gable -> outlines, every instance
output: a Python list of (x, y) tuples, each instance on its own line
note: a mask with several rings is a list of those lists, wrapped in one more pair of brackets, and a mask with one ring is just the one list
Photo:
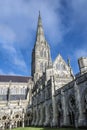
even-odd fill
[(55, 60), (53, 64), (54, 72), (56, 74), (57, 74), (62, 77), (62, 76), (67, 75), (65, 76), (70, 76), (70, 68), (66, 63), (60, 54), (59, 54)]

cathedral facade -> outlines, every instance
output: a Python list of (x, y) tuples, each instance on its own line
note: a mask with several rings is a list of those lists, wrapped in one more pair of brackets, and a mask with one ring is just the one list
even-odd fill
[(68, 58), (67, 64), (59, 53), (56, 59), (52, 62), (50, 50), (50, 47), (45, 38), (42, 22), (40, 14), (39, 13), (38, 21), (36, 37), (36, 41), (32, 52), (32, 61), (31, 66), (32, 68), (31, 73), (32, 77), (16, 76), (10, 76), (0, 75), (0, 128), (3, 128), (2, 129), (19, 127), (30, 126), (56, 127), (87, 127), (87, 58), (83, 57), (79, 58), (78, 62), (80, 71), (78, 74), (74, 75), (72, 69), (70, 65), (70, 61)]
[(86, 127), (87, 125), (87, 72), (87, 58), (81, 57), (83, 58), (79, 58), (78, 62), (80, 71), (80, 73), (74, 76), (72, 69), (70, 65), (70, 61), (69, 58), (67, 64), (59, 53), (58, 55), (54, 61), (53, 63), (51, 59), (50, 48), (45, 38), (43, 29), (42, 22), (40, 14), (39, 14), (37, 30), (36, 41), (32, 54), (32, 75), (34, 83), (34, 85), (32, 91), (32, 111), (33, 117), (31, 125), (37, 126), (41, 126), (60, 127)]

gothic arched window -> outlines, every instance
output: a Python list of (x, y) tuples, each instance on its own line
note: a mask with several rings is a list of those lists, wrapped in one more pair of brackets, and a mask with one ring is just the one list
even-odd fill
[(45, 62), (45, 69), (47, 66), (47, 62)]
[(43, 68), (43, 62), (41, 62), (40, 65), (40, 69), (42, 72)]
[(43, 50), (40, 51), (40, 56), (43, 57)]
[(56, 64), (56, 69), (61, 70), (65, 70), (65, 65), (63, 64)]
[(46, 57), (46, 51), (44, 49), (44, 57)]
[(73, 110), (75, 109), (75, 100), (74, 96), (71, 96), (69, 99), (69, 108)]
[(43, 47), (40, 52), (40, 56), (42, 57), (46, 57), (46, 51)]

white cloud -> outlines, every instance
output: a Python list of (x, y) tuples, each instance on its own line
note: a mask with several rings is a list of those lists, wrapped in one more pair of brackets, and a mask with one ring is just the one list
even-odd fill
[[(41, 0), (29, 0), (31, 1), (25, 0), (14, 0), (16, 1), (8, 0), (2, 0), (4, 1), (0, 1), (0, 43), (3, 48), (7, 53), (9, 58), (9, 62), (20, 69), (25, 71), (27, 70), (27, 66), (24, 59), (23, 55), (20, 50), (20, 48), (27, 48), (27, 46), (32, 46), (31, 43), (33, 40), (32, 36), (35, 34), (37, 24), (37, 20), (39, 9), (41, 12), (41, 14), (43, 23), (45, 30), (50, 30), (46, 32), (48, 38), (50, 39), (50, 37), (55, 40), (53, 40), (55, 42), (61, 41), (62, 37), (62, 34), (60, 30), (60, 17), (58, 20), (55, 10), (56, 6), (57, 7), (55, 2), (49, 1), (44, 0), (44, 2)], [(55, 38), (58, 36), (59, 38)], [(56, 40), (57, 39), (57, 41)]]
[(8, 72), (10, 73), (4, 73), (7, 75), (12, 75), (19, 76), (20, 74), (19, 73), (15, 73), (12, 71)]
[(6, 50), (4, 51), (7, 51), (9, 62), (13, 65), (19, 68), (19, 70), (27, 72), (25, 71), (27, 71), (27, 67), (21, 52), (18, 48), (17, 51), (15, 47), (11, 45), (9, 46), (6, 44), (5, 43), (2, 47)]
[(15, 56), (13, 61), (14, 65), (16, 65), (24, 71), (28, 70), (27, 69), (27, 67), (25, 62), (22, 58), (18, 58)]
[[(8, 0), (2, 0), (4, 1), (0, 1), (0, 19), (2, 23), (4, 21), (9, 26), (10, 24), (11, 28), (10, 26), (12, 32), (15, 32), (15, 40), (18, 41), (19, 46), (22, 47), (20, 46), (24, 47), (25, 46), (26, 48), (28, 43), (29, 45), (29, 42), (24, 44), (27, 38), (30, 42), (30, 44), (32, 40), (33, 42), (32, 38), (33, 32), (35, 35), (35, 33), (37, 22), (38, 11), (40, 10), (41, 12), (43, 22), (46, 34), (49, 40), (50, 38), (52, 42), (53, 43), (57, 44), (59, 43), (63, 40), (64, 36), (70, 29), (70, 27), (69, 28), (65, 28), (63, 24), (62, 25), (63, 22), (61, 17), (60, 10), (61, 9), (63, 8), (60, 2), (64, 0), (55, 0), (55, 2), (51, 0), (30, 0), (14, 0), (16, 1)], [(65, 0), (65, 3), (66, 1), (68, 5), (72, 5), (70, 6), (72, 9), (72, 13), (73, 15), (71, 17), (71, 25), (76, 23), (77, 26), (77, 23), (83, 21), (84, 23), (87, 15), (87, 10), (86, 6), (87, 4), (87, 0), (71, 0), (71, 4), (69, 0)], [(72, 29), (73, 27), (73, 26), (71, 27)], [(68, 23), (68, 18), (67, 21)], [(77, 8), (78, 7), (80, 8)], [(14, 39), (14, 36), (13, 37)]]
[[(25, 0), (14, 0), (16, 1), (8, 0), (2, 0), (4, 1), (0, 1), (0, 17), (1, 21), (5, 21), (7, 24), (11, 26), (11, 30), (12, 28), (14, 33), (15, 30), (16, 37), (16, 41), (20, 42), (18, 43), (19, 45), (21, 41), (21, 45), (26, 39), (27, 38), (29, 38), (30, 42), (32, 37), (31, 36), (32, 30), (36, 31), (37, 18), (39, 10), (41, 11), (41, 13), (44, 25), (45, 31), (48, 30), (48, 32), (46, 33), (50, 40), (50, 36), (51, 37), (53, 38), (55, 43), (60, 41), (62, 40), (62, 36), (63, 34), (61, 28), (61, 21), (60, 16), (58, 12), (56, 12), (56, 9), (59, 8), (60, 4), (59, 4), (60, 2), (56, 0), (54, 2), (51, 0), (50, 1), (44, 0), (29, 0), (31, 1)], [(49, 37), (48, 35), (49, 32)], [(35, 33), (34, 31), (33, 33)], [(27, 43), (26, 44), (27, 46)]]
[(0, 70), (0, 75), (21, 75), (17, 73), (16, 73), (12, 72), (14, 71), (6, 72), (1, 69)]
[[(33, 37), (36, 31), (37, 22), (37, 18), (39, 10), (41, 11), (42, 20), (44, 28), (45, 33), (48, 40), (49, 40), (50, 44), (55, 45), (63, 41), (64, 36), (75, 28), (75, 26), (78, 26), (78, 23), (83, 25), (87, 25), (87, 10), (86, 6), (87, 4), (87, 0), (70, 0), (65, 0), (72, 9), (72, 13), (70, 22), (71, 22), (69, 27), (65, 27), (64, 23), (63, 25), (63, 20), (61, 14), (60, 15), (60, 10), (63, 8), (60, 2), (64, 0), (54, 0), (56, 1), (50, 0), (6, 0), (0, 0), (0, 43), (3, 48), (4, 49), (8, 52), (8, 56), (12, 64), (18, 67), (20, 67), (20, 69), (27, 70), (27, 68), (23, 55), (20, 50), (20, 48), (24, 49), (25, 48), (31, 47), (34, 41)], [(80, 51), (82, 52), (80, 53), (79, 50), (76, 52), (77, 57), (79, 56), (78, 52), (79, 53), (82, 54), (87, 52), (85, 51), (83, 53), (81, 49)], [(67, 22), (69, 22), (68, 20), (67, 18)], [(12, 62), (11, 60), (12, 58)]]
[[(81, 27), (85, 29), (86, 31), (87, 29), (87, 0), (71, 0), (71, 4), (70, 2), (72, 14), (71, 17), (71, 29), (73, 29), (77, 27), (80, 27), (81, 29)], [(67, 0), (68, 1), (68, 5), (70, 1), (68, 0)], [(85, 32), (80, 32), (83, 33)]]
[[(86, 13), (87, 9), (87, 0), (72, 0), (72, 4), (73, 10), (74, 11), (76, 16), (77, 16), (78, 22), (79, 20), (83, 21), (83, 19), (81, 19), (82, 17), (86, 19), (87, 20), (86, 16), (87, 12)], [(77, 8), (78, 7), (80, 8)], [(79, 18), (79, 19), (78, 20), (78, 18)]]
[(15, 42), (16, 36), (12, 29), (6, 25), (4, 24), (0, 24), (0, 42), (3, 44), (10, 44), (11, 42), (11, 44)]
[(8, 53), (10, 56), (11, 54), (15, 56), (17, 52), (14, 46), (10, 44), (10, 45), (6, 43), (4, 44), (2, 44), (3, 49), (5, 49)]

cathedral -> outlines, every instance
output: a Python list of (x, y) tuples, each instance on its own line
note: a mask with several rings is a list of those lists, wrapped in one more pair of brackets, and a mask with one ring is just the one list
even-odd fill
[(51, 127), (76, 127), (74, 128), (83, 127), (87, 127), (87, 57), (82, 57), (78, 59), (79, 71), (79, 73), (75, 75), (74, 76), (73, 71), (70, 65), (70, 61), (68, 58), (67, 63), (66, 63), (60, 54), (55, 58), (54, 62), (52, 62), (50, 50), (50, 47), (45, 38), (44, 32), (42, 24), (42, 20), (40, 15), (39, 13), (38, 21), (36, 37), (36, 39), (34, 47), (32, 51), (31, 75), (30, 77), (22, 76), (14, 76), (0, 75), (0, 128), (3, 129), (10, 129), (18, 127), (32, 126)]

